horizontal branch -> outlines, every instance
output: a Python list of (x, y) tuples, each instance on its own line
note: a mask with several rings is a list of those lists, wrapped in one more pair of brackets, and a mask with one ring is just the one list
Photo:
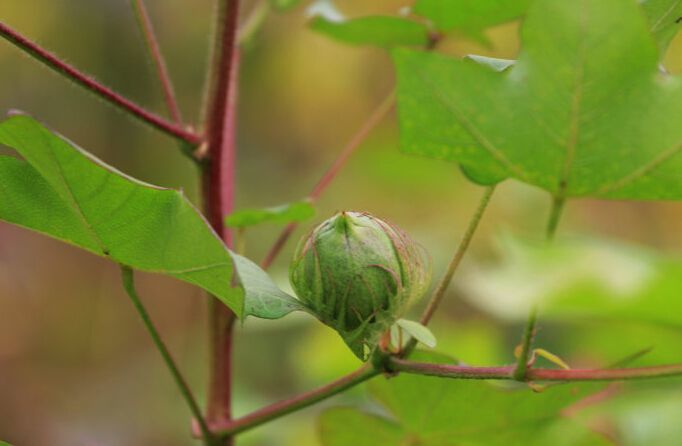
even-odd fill
[[(215, 436), (228, 436), (240, 433), (311, 405), (342, 392), (381, 373), (367, 364), (355, 371), (321, 387), (285, 400), (280, 401), (264, 407), (243, 417), (222, 423), (215, 423), (210, 425), (211, 430)], [(194, 425), (194, 436), (200, 436), (199, 427)]]
[(63, 76), (142, 121), (171, 136), (195, 145), (201, 142), (201, 137), (149, 111), (102, 84), (63, 61), (56, 56), (0, 22), (0, 36), (4, 38), (28, 54)]
[[(525, 381), (610, 381), (657, 378), (682, 375), (682, 364), (645, 367), (614, 369), (558, 369), (528, 368), (525, 377)], [(515, 365), (495, 367), (478, 367), (454, 365), (424, 363), (395, 358), (390, 358), (389, 364), (391, 371), (459, 379), (489, 379), (514, 380)]]

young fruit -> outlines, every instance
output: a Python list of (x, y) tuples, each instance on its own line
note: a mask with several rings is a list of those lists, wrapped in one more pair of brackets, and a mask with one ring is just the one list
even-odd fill
[(403, 316), (409, 304), (425, 293), (430, 277), (430, 268), (421, 248), (400, 229), (367, 213), (353, 212), (340, 212), (322, 223), (300, 241), (290, 268), (290, 281), (299, 298), (322, 322), (336, 330), (355, 354), (361, 359), (366, 360), (380, 338), (396, 320)]

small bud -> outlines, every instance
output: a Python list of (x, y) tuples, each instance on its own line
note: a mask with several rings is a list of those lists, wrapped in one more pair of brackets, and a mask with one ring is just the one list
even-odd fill
[(423, 295), (429, 283), (430, 271), (422, 249), (398, 228), (366, 213), (352, 212), (341, 212), (322, 223), (300, 241), (290, 268), (290, 281), (300, 300), (323, 322), (336, 330), (355, 354), (365, 361), (379, 339), (405, 312), (409, 304)]

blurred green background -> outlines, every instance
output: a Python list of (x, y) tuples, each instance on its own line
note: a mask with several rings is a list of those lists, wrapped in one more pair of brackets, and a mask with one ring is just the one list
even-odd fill
[[(76, 249), (6, 224), (0, 224), (0, 438), (16, 445), (190, 445), (188, 412), (121, 288), (116, 266)], [(673, 203), (637, 203), (584, 200), (570, 202), (559, 232), (583, 237), (580, 243), (567, 242), (585, 256), (564, 258), (544, 269), (519, 267), (518, 258), (504, 257), (504, 238), (541, 239), (550, 199), (538, 190), (510, 181), (500, 186), (460, 273), (433, 325), (441, 350), (471, 364), (509, 363), (522, 326), (517, 313), (523, 301), (552, 293), (576, 295), (589, 292), (605, 294), (613, 290), (596, 285), (615, 278), (633, 279), (624, 285), (626, 294), (660, 278), (664, 283), (652, 311), (661, 317), (675, 301), (679, 316), (642, 322), (635, 318), (607, 321), (608, 311), (564, 319), (555, 316), (543, 322), (538, 343), (578, 366), (602, 366), (638, 350), (655, 347), (639, 364), (682, 361), (682, 315), (677, 254), (682, 250), (681, 205)], [(262, 32), (244, 51), (240, 93), (238, 207), (271, 206), (304, 197), (343, 146), (393, 86), (392, 66), (385, 50), (345, 46), (307, 29), (304, 7), (269, 17)], [(345, 208), (368, 211), (402, 226), (432, 254), (435, 276), (439, 277), (483, 191), (467, 182), (454, 164), (400, 155), (397, 148), (398, 134), (393, 114), (368, 139), (320, 201), (316, 221)], [(196, 200), (196, 169), (180, 155), (175, 142), (122, 115), (26, 57), (3, 40), (0, 45), (0, 110), (23, 109), (127, 174), (151, 183), (183, 189)], [(5, 0), (0, 5), (1, 20), (127, 96), (162, 113), (164, 105), (127, 0)], [(249, 320), (237, 330), (235, 411), (238, 415), (323, 383), (357, 367), (358, 362), (335, 334), (306, 315), (293, 315), (279, 321)], [(186, 121), (197, 123), (200, 112), (214, 2), (210, 0), (147, 0)], [(670, 380), (631, 385), (604, 405), (589, 410), (586, 422), (619, 444), (682, 445), (682, 382)], [(207, 373), (206, 299), (199, 290), (169, 278), (141, 274), (139, 287), (152, 315), (203, 402)], [(349, 393), (241, 436), (240, 445), (318, 445), (315, 419), (322, 407), (342, 403), (369, 403), (362, 386)], [(489, 48), (458, 35), (450, 35), (440, 50), (457, 55), (475, 53), (513, 59), (518, 49), (517, 22), (488, 30)], [(350, 17), (378, 13), (395, 14), (407, 0), (338, 0), (339, 8)], [(247, 256), (260, 260), (282, 228), (266, 224), (247, 233)], [(673, 74), (682, 71), (682, 40), (676, 39), (665, 64)], [(295, 243), (290, 243), (271, 272), (287, 288), (287, 263)], [(245, 14), (255, 2), (245, 1)], [(297, 230), (298, 238), (312, 222)], [(661, 274), (673, 275), (669, 285)]]

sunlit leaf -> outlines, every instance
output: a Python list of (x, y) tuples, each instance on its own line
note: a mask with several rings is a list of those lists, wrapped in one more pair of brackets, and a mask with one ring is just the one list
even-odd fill
[(616, 0), (566, 2), (562, 0), (538, 0), (531, 5), (522, 30), (523, 49), (515, 65), (502, 73), (469, 60), (460, 60), (440, 55), (401, 49), (394, 51), (399, 78), (398, 99), (403, 151), (457, 162), (483, 179), (511, 177), (542, 188), (559, 197), (591, 196), (624, 199), (682, 199), (682, 158), (679, 154), (682, 144), (682, 86), (678, 77), (660, 75), (658, 71), (658, 51), (642, 14), (635, 2)]

